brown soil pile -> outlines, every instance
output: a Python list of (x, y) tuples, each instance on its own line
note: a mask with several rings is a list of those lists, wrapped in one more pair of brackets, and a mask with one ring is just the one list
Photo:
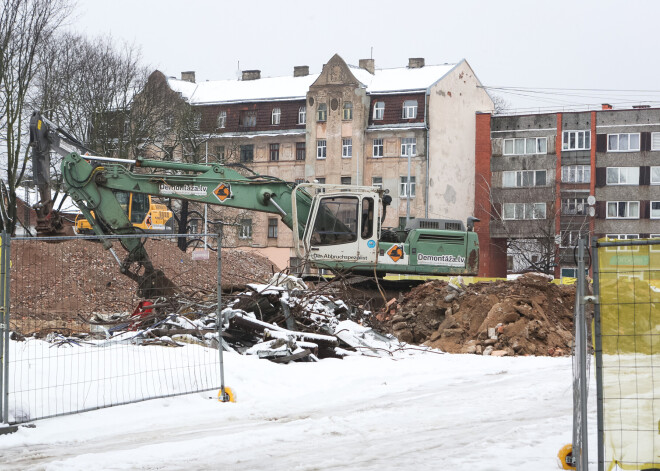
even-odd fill
[(467, 353), (503, 355), (568, 355), (571, 350), (575, 290), (573, 286), (559, 286), (549, 282), (546, 277), (536, 274), (527, 274), (514, 281), (482, 282), (463, 287), (440, 281), (429, 282), (414, 288), (399, 301), (391, 300), (385, 311), (378, 314), (377, 319), (402, 341), (426, 345), (452, 353)]
[[(89, 330), (89, 325), (83, 321), (95, 313), (109, 313), (132, 312), (141, 299), (138, 295), (136, 282), (120, 273), (118, 264), (109, 251), (103, 249), (100, 243), (88, 240), (72, 240), (53, 244), (41, 241), (14, 241), (11, 246), (11, 329), (26, 335), (56, 331), (63, 333)], [(216, 291), (217, 253), (210, 252), (208, 260), (193, 260), (191, 254), (180, 251), (172, 240), (148, 240), (145, 246), (156, 268), (162, 269), (165, 274), (176, 286), (178, 291), (191, 295), (197, 292), (212, 292)], [(247, 283), (262, 282), (270, 278), (273, 269), (269, 260), (256, 254), (234, 249), (223, 249), (222, 254), (222, 289), (243, 289)], [(121, 260), (126, 253), (117, 241), (112, 244)]]

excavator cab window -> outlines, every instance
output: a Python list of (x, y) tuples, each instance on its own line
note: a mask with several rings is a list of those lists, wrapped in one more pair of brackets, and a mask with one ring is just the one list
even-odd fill
[(372, 238), (373, 234), (374, 212), (374, 202), (373, 198), (364, 198), (362, 201), (362, 210), (361, 231), (361, 235), (362, 239), (368, 239)]
[(137, 224), (142, 223), (145, 219), (149, 210), (148, 195), (136, 193), (132, 195), (132, 203), (131, 208), (130, 221)]
[(359, 200), (357, 197), (341, 196), (329, 197), (322, 199), (319, 205), (311, 239), (311, 244), (317, 246), (343, 244), (357, 241), (358, 215)]
[(114, 194), (117, 201), (121, 207), (125, 214), (129, 215), (129, 205), (130, 195), (128, 192), (122, 191), (115, 191)]

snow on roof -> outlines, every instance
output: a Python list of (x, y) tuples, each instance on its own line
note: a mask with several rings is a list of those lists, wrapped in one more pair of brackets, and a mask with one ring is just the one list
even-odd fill
[[(222, 80), (193, 83), (170, 77), (166, 78), (170, 88), (176, 92), (181, 93), (182, 97), (191, 103), (196, 105), (254, 101), (268, 101), (301, 100), (305, 98), (310, 86), (317, 80), (320, 74), (312, 74), (302, 77), (285, 76), (281, 77), (270, 77), (253, 80)], [(366, 88), (368, 94), (416, 91), (424, 91), (454, 68), (457, 64), (444, 64), (442, 65), (430, 65), (419, 68), (410, 68), (406, 67), (385, 69), (376, 69), (373, 75), (369, 72), (359, 67), (348, 65), (354, 75)]]

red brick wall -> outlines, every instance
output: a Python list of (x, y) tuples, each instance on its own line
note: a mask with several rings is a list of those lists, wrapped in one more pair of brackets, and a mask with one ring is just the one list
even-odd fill
[[(305, 99), (292, 101), (245, 103), (226, 105), (210, 105), (198, 107), (202, 113), (201, 130), (206, 133), (271, 131), (293, 129), (305, 129), (305, 124), (298, 124), (298, 112), (300, 107), (305, 105)], [(257, 115), (256, 126), (252, 127), (240, 126), (239, 122), (242, 111), (255, 111)], [(217, 118), (220, 111), (227, 111), (226, 128), (216, 129)], [(271, 125), (272, 110), (279, 107), (281, 112), (279, 125)], [(307, 112), (307, 120), (315, 118)]]
[(490, 198), (491, 176), (491, 141), (490, 132), (491, 114), (476, 114), (475, 164), (475, 202), (474, 215), (482, 221), (475, 224), (475, 231), (479, 235), (480, 251), (480, 263), (478, 276), (487, 277), (506, 277), (506, 239), (490, 239), (491, 202)]
[[(407, 123), (420, 123), (424, 122), (425, 104), (425, 93), (419, 93), (417, 94), (385, 95), (370, 95), (370, 104), (369, 125), (383, 125)], [(416, 100), (418, 105), (417, 114), (415, 119), (402, 119), (403, 102), (408, 100)], [(373, 120), (373, 111), (376, 102), (385, 102), (384, 116), (382, 120)]]

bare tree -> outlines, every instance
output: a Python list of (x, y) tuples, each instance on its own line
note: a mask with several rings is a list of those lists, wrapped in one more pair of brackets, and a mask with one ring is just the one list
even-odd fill
[(5, 206), (3, 213), (2, 228), (12, 234), (15, 230), (17, 219), (16, 190), (23, 178), (27, 167), (28, 154), (26, 138), (27, 122), (32, 110), (28, 108), (28, 93), (33, 85), (39, 62), (39, 51), (47, 45), (70, 12), (68, 0), (4, 0), (0, 14), (0, 43), (2, 47), (0, 62), (0, 138), (4, 145), (0, 150), (4, 154), (2, 163), (5, 171), (7, 188)]
[(501, 114), (506, 112), (511, 109), (511, 104), (503, 97), (499, 95), (492, 95), (491, 99), (492, 98), (494, 106), (494, 114)]

